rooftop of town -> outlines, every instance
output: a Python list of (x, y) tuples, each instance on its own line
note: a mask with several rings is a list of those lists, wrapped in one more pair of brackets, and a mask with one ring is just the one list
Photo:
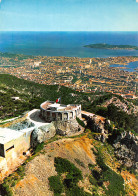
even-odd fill
[[(98, 91), (101, 92), (106, 92), (117, 93), (126, 97), (128, 93), (130, 98), (135, 98), (136, 94), (137, 73), (137, 69), (134, 69), (133, 72), (126, 71), (124, 70), (129, 63), (138, 61), (138, 57), (131, 56), (119, 57), (97, 58), (89, 58), (67, 57), (63, 57), (31, 56), (24, 56), (23, 54), (21, 59), (20, 55), (6, 57), (0, 53), (0, 73), (10, 74), (23, 79), (33, 81), (37, 83), (49, 85), (60, 85), (68, 87), (73, 89), (77, 91), (89, 93)], [(115, 67), (112, 65), (116, 65)]]

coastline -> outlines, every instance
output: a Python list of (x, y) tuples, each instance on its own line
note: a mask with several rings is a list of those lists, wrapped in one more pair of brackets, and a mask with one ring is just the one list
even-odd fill
[[(90, 93), (97, 91), (104, 92), (109, 92), (123, 94), (127, 96), (128, 93), (130, 93), (132, 98), (135, 97), (136, 91), (135, 84), (137, 80), (136, 77), (136, 71), (132, 72), (130, 68), (130, 72), (118, 68), (116, 64), (129, 63), (133, 63), (138, 62), (138, 57), (126, 56), (128, 57), (121, 57), (95, 58), (90, 58), (68, 57), (63, 57), (57, 56), (59, 57), (39, 56), (15, 55), (8, 57), (6, 53), (6, 57), (0, 58), (0, 73), (3, 74), (9, 74), (22, 79), (31, 81), (37, 83), (47, 85), (58, 85), (68, 87), (76, 91)], [(115, 67), (110, 67), (115, 63)], [(6, 66), (10, 64), (12, 66)]]
[(115, 67), (121, 69), (125, 71), (133, 72), (137, 72), (138, 68), (138, 61), (134, 61), (132, 62), (133, 61), (122, 64), (124, 63), (115, 63), (109, 66), (111, 67)]
[(103, 58), (123, 56), (138, 56), (138, 50), (126, 50), (114, 49), (116, 50), (110, 49), (102, 49), (87, 48), (83, 47), (83, 46), (93, 42), (98, 43), (107, 43), (113, 45), (135, 45), (137, 42), (137, 32), (0, 32), (1, 42), (0, 50), (3, 52), (13, 53), (16, 54), (18, 53), (26, 55), (41, 56), (48, 56), (52, 57), (53, 56), (57, 57), (59, 56), (68, 57), (91, 58), (100, 57), (98, 58)]

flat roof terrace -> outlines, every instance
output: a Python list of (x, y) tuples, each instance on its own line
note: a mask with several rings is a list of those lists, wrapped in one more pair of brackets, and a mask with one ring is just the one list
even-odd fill
[(49, 102), (45, 102), (41, 104), (41, 107), (46, 110), (49, 106), (50, 105), (52, 104)]
[(70, 111), (75, 109), (76, 107), (77, 109), (77, 105), (66, 105), (53, 102), (47, 101), (43, 103), (42, 103), (40, 107), (45, 110), (46, 110), (50, 111), (48, 110), (59, 111)]
[(11, 130), (13, 129), (4, 128), (0, 128), (0, 144), (4, 144), (19, 137), (24, 133), (20, 131)]
[(74, 106), (72, 105), (66, 105), (68, 106), (64, 109), (67, 110), (72, 110), (76, 108), (75, 104)]

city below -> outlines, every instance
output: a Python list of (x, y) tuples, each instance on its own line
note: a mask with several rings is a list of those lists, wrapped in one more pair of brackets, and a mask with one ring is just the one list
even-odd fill
[[(128, 63), (138, 61), (138, 57), (129, 56), (123, 57), (94, 58), (89, 58), (67, 57), (57, 57), (39, 56), (19, 55), (4, 53), (0, 53), (0, 73), (10, 74), (23, 79), (33, 81), (37, 83), (48, 85), (62, 85), (77, 90), (75, 91), (85, 92), (89, 93), (97, 91), (102, 92), (109, 92), (121, 95), (126, 98), (136, 98), (136, 85), (138, 80), (137, 75), (137, 69), (134, 70), (134, 72), (125, 71), (123, 70)], [(123, 67), (112, 67), (113, 64), (119, 64)]]

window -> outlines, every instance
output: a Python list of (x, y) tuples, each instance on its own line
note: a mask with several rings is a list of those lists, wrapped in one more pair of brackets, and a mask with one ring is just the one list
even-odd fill
[(12, 146), (7, 149), (6, 148), (6, 152), (7, 152), (15, 147), (13, 146), (15, 145)]
[(0, 144), (0, 156), (5, 157), (4, 145), (2, 144)]

